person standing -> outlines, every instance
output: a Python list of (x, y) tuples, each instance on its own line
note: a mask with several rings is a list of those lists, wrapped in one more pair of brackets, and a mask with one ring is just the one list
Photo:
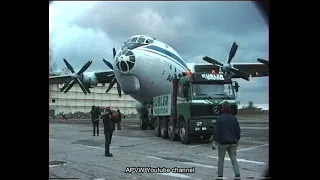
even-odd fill
[(118, 112), (117, 123), (117, 129), (120, 130), (121, 130), (121, 113), (119, 109), (116, 111)]
[(93, 126), (93, 135), (94, 137), (97, 131), (97, 136), (99, 136), (99, 114), (100, 114), (97, 106), (96, 108), (93, 104), (91, 112), (91, 119)]
[(236, 177), (240, 177), (240, 173), (239, 166), (237, 159), (237, 152), (238, 142), (240, 139), (240, 132), (241, 134), (240, 126), (238, 120), (235, 115), (231, 115), (231, 107), (229, 103), (225, 102), (222, 106), (222, 114), (217, 118), (216, 123), (214, 130), (214, 140), (217, 142), (218, 146), (218, 177), (223, 177), (224, 160), (226, 152), (228, 152), (233, 168), (235, 176)]
[(112, 138), (113, 132), (115, 129), (115, 125), (113, 121), (112, 120), (112, 113), (110, 109), (108, 108), (106, 108), (102, 114), (102, 117), (104, 125), (105, 144), (105, 155), (106, 157), (110, 157), (114, 156), (110, 153), (110, 146)]

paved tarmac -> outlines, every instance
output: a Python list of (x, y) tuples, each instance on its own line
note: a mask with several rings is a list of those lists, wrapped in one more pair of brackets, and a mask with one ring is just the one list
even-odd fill
[[(166, 180), (185, 179), (183, 178), (201, 180), (214, 179), (217, 174), (217, 150), (211, 150), (211, 142), (207, 141), (203, 141), (193, 142), (188, 145), (184, 145), (177, 141), (176, 142), (154, 136), (154, 130), (140, 130), (138, 123), (123, 123), (121, 131), (116, 130), (114, 133), (111, 146), (111, 152), (114, 157), (104, 157), (104, 141), (103, 126), (100, 126), (100, 136), (92, 136), (92, 126), (88, 124), (69, 124), (49, 123), (49, 143), (50, 147), (49, 156), (49, 178), (76, 178), (89, 180), (94, 179), (118, 180), (119, 179), (137, 179)], [(253, 126), (248, 124), (241, 127), (242, 131), (238, 151), (238, 159), (242, 177), (252, 177), (256, 178), (260, 177), (267, 165), (269, 152), (268, 141), (268, 125)], [(234, 177), (232, 166), (226, 153), (224, 176), (229, 179)], [(188, 171), (189, 173), (178, 172), (178, 170), (183, 171)], [(167, 169), (174, 170), (170, 174)]]

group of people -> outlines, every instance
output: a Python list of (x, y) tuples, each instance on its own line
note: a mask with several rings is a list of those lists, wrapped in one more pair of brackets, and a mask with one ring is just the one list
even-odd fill
[(109, 107), (105, 108), (95, 107), (97, 106), (92, 106), (91, 114), (91, 118), (93, 125), (93, 136), (95, 136), (97, 132), (97, 136), (99, 136), (99, 120), (102, 119), (103, 121), (104, 126), (105, 144), (105, 155), (106, 157), (110, 157), (114, 156), (110, 153), (110, 146), (112, 138), (113, 133), (115, 129), (115, 124), (117, 124), (118, 130), (121, 130), (121, 113), (119, 109), (117, 111), (116, 117), (114, 117), (114, 115), (110, 108)]
[[(226, 152), (228, 152), (234, 171), (235, 177), (240, 177), (240, 171), (239, 165), (237, 159), (237, 153), (238, 143), (240, 139), (240, 132), (241, 134), (240, 126), (238, 120), (236, 116), (231, 114), (231, 108), (230, 103), (226, 102), (222, 104), (222, 114), (217, 118), (216, 123), (213, 134), (213, 149), (215, 149), (217, 144), (218, 154), (218, 177), (223, 177), (224, 161), (225, 156)], [(96, 130), (99, 137), (99, 119), (101, 118), (103, 119), (105, 140), (105, 157), (113, 157), (109, 150), (113, 133), (115, 129), (115, 124), (118, 123), (118, 130), (121, 130), (121, 114), (119, 109), (117, 115), (116, 120), (114, 120), (112, 112), (110, 108), (101, 109), (98, 107), (93, 106), (92, 109), (91, 114), (93, 125), (93, 136), (95, 136)]]

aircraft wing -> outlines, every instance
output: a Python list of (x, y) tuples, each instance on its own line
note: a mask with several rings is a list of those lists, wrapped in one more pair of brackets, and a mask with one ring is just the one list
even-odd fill
[[(94, 72), (94, 73), (99, 83), (110, 83), (112, 80), (114, 76), (113, 70), (108, 70), (110, 71)], [(49, 84), (60, 84), (67, 83), (70, 79), (71, 75), (59, 75), (57, 76), (49, 76)]]
[(55, 76), (49, 76), (49, 84), (62, 84), (68, 82), (68, 80), (70, 80), (71, 75), (59, 75)]
[(113, 79), (115, 77), (113, 71), (114, 70), (108, 70), (110, 71), (96, 72), (95, 73), (95, 74), (99, 83), (110, 83)]
[[(232, 64), (234, 68), (248, 73), (252, 75), (252, 77), (264, 77), (269, 76), (269, 67), (264, 64), (260, 63), (234, 63)], [(217, 72), (219, 72), (219, 67), (211, 64), (203, 63), (198, 64), (198, 63), (194, 65), (195, 71), (196, 72), (207, 72), (211, 73), (213, 69), (214, 70)], [(236, 75), (234, 75), (233, 78), (241, 78), (240, 76)]]

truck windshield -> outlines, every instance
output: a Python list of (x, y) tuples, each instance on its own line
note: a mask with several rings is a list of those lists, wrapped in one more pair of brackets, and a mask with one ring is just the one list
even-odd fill
[(235, 98), (235, 96), (233, 88), (231, 84), (193, 84), (192, 87), (193, 98), (198, 99), (222, 99), (220, 98), (226, 99), (230, 99)]

